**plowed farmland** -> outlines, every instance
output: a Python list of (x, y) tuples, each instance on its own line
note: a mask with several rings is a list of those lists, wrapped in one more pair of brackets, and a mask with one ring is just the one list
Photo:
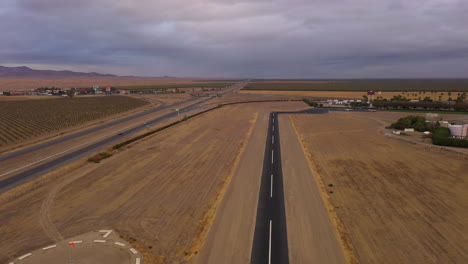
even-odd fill
[(71, 99), (67, 98), (61, 98), (45, 100), (6, 101), (0, 102), (0, 147), (9, 144), (54, 132), (62, 129), (80, 125), (86, 122), (106, 117), (149, 104), (147, 101), (121, 96), (114, 96), (104, 97), (98, 97), (76, 98)]
[(468, 255), (466, 225), (468, 217), (467, 184), (468, 158), (465, 154), (437, 147), (403, 141), (391, 136), (385, 136), (379, 129), (388, 117), (387, 113), (332, 113), (320, 115), (293, 115), (292, 119), (309, 159), (314, 176), (323, 182), (322, 193), (330, 202), (344, 228), (342, 236), (352, 243), (360, 263), (468, 263)]

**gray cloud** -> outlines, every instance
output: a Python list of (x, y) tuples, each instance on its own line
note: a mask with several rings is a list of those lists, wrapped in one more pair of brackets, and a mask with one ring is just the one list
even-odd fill
[(465, 27), (468, 23), (468, 2), (463, 0), (377, 0), (262, 0), (258, 1), (208, 0), (197, 1), (111, 0), (5, 0), (0, 2), (0, 30), (2, 37), (0, 44), (0, 64), (24, 65), (82, 70), (90, 69), (113, 73), (152, 76), (164, 75), (195, 76), (317, 78), (402, 77), (465, 77), (468, 70), (468, 31)]

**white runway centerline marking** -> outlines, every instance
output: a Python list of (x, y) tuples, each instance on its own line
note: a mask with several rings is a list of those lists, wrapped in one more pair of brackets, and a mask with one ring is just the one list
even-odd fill
[(272, 144), (274, 144), (274, 134), (272, 137)]
[(271, 163), (273, 164), (274, 162), (274, 152), (272, 149)]
[(271, 174), (271, 184), (270, 193), (270, 197), (272, 197), (273, 189), (273, 174)]
[(47, 247), (41, 248), (44, 250), (46, 250), (51, 249), (56, 247), (56, 245), (52, 245)]
[(29, 254), (26, 254), (17, 258), (20, 260), (24, 259), (32, 255), (32, 253), (27, 253)]
[(269, 240), (269, 256), (268, 263), (271, 264), (271, 242), (272, 238), (271, 240), (272, 234), (272, 220), (270, 220), (270, 225)]
[(274, 131), (274, 125), (272, 128), (272, 131)]

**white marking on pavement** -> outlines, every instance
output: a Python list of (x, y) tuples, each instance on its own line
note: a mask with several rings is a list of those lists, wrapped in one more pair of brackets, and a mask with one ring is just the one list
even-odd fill
[(272, 220), (270, 220), (270, 225), (269, 240), (269, 258), (268, 263), (271, 264), (271, 242), (272, 238), (271, 240), (272, 234)]
[(133, 254), (137, 254), (138, 253), (137, 250), (133, 249), (135, 248), (130, 248), (130, 250)]
[(274, 162), (274, 152), (272, 149), (272, 154), (271, 159), (272, 165)]
[(140, 258), (136, 258), (135, 264), (140, 264)]
[(56, 247), (56, 245), (50, 245), (52, 246), (44, 247), (43, 250), (46, 250), (51, 249)]
[(274, 134), (272, 137), (272, 144), (274, 144)]
[(271, 184), (270, 193), (270, 197), (272, 197), (273, 189), (273, 174), (271, 174)]
[(17, 258), (20, 260), (24, 259), (32, 255), (32, 253), (27, 253), (29, 254), (26, 254)]
[(272, 130), (273, 132), (275, 130), (273, 125)]
[(93, 240), (93, 242), (98, 243), (104, 243), (107, 241), (105, 240)]
[(81, 240), (77, 241), (71, 241), (68, 243), (75, 243), (76, 244), (84, 242)]
[(273, 124), (275, 120), (276, 119), (273, 119)]
[(99, 232), (103, 233), (107, 233), (102, 236), (105, 238), (111, 234), (112, 232), (112, 230), (99, 230)]
[(118, 242), (113, 243), (120, 246), (125, 246), (125, 244)]

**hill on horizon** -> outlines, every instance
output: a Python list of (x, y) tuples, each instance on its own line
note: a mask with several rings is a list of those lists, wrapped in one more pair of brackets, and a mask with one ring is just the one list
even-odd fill
[(66, 70), (61, 71), (49, 70), (36, 70), (25, 66), (15, 67), (10, 67), (0, 66), (0, 77), (34, 77), (57, 78), (80, 77), (120, 77), (112, 74), (104, 74), (93, 72), (87, 73), (81, 72), (77, 72)]

